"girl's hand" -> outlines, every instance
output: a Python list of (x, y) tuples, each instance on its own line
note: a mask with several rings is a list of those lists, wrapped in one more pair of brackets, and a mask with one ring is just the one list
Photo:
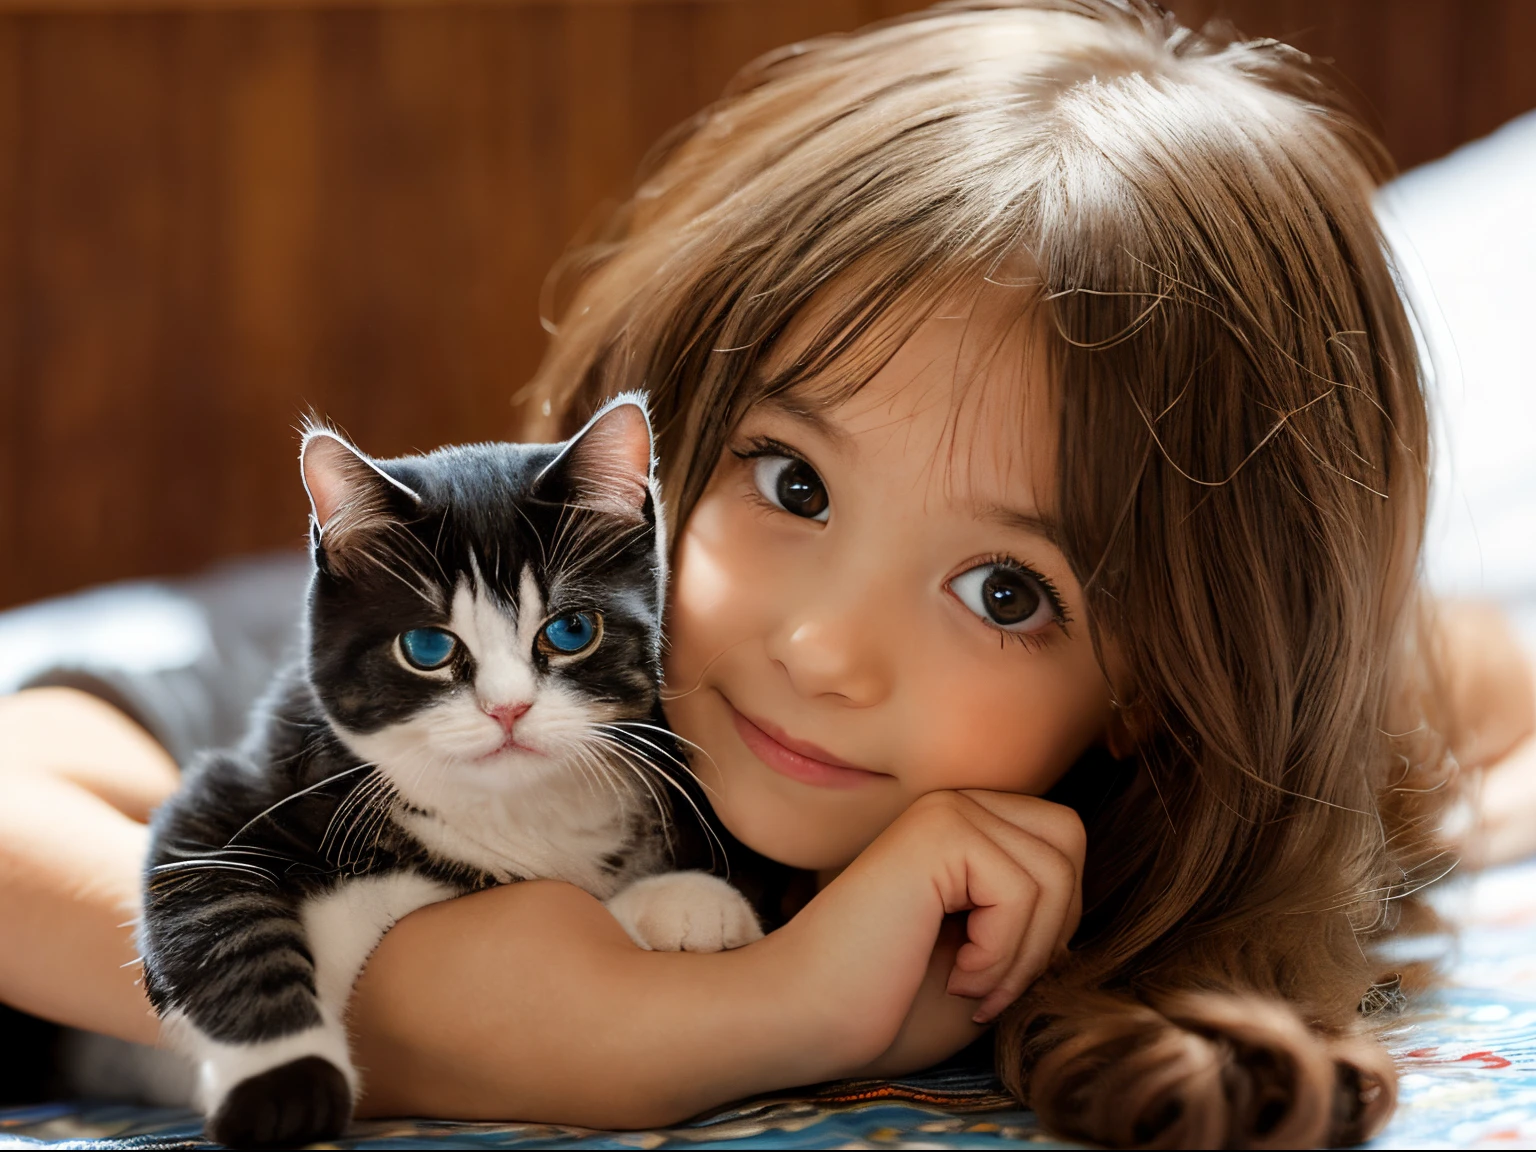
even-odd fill
[(1079, 818), (1069, 809), (1038, 798), (986, 791), (945, 792), (922, 796), (779, 933), (800, 940), (808, 971), (816, 974), (824, 999), (820, 1009), (846, 1043), (851, 1033), (866, 1045), (861, 1063), (882, 1056), (896, 1038), (914, 1005), (946, 915), (966, 911), (965, 937), (946, 980), (947, 994), (972, 1000), (970, 1019), (980, 1025), (991, 1021), (1029, 986), (1065, 947), (1080, 919), (1085, 835)]

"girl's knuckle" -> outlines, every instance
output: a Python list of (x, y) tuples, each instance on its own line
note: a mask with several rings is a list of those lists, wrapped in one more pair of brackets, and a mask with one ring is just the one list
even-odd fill
[(1077, 870), (1073, 862), (1060, 853), (1052, 852), (1041, 856), (1036, 868), (1036, 879), (1054, 889), (1070, 889), (1076, 884)]

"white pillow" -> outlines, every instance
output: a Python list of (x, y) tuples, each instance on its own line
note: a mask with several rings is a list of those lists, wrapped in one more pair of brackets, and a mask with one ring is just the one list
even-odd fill
[(1441, 594), (1495, 599), (1507, 606), (1529, 641), (1536, 645), (1536, 112), (1529, 113), (1446, 157), (1406, 173), (1381, 191), (1377, 208), (1429, 361), (1435, 434), (1430, 520), (1425, 549), (1425, 576), (1430, 586)]

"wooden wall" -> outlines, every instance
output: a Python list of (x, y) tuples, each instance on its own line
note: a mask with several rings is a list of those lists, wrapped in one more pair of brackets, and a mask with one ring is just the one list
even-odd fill
[[(312, 405), (380, 454), (505, 434), (514, 426), (509, 397), (533, 370), (543, 347), (536, 302), (547, 266), (603, 200), (621, 194), (648, 143), (715, 95), (739, 65), (770, 47), (921, 6), (912, 0), (509, 0), (389, 4), (195, 0), (0, 0), (0, 606), (116, 577), (192, 570), (216, 558), (296, 543), (304, 523), (291, 426)], [(1536, 4), (1526, 0), (1230, 0), (1223, 6), (1247, 32), (1280, 36), (1334, 59), (1373, 105), (1400, 162), (1424, 161), (1536, 104)], [(1219, 6), (1191, 0), (1174, 7), (1197, 23)]]

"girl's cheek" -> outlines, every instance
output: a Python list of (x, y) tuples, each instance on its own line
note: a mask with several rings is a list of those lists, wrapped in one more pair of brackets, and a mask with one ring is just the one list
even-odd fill
[[(911, 785), (916, 790), (979, 788), (1039, 795), (1049, 790), (1086, 749), (1102, 739), (1109, 714), (1109, 694), (1095, 660), (1063, 647), (1055, 651), (1029, 652), (1009, 649), (998, 662), (977, 660), (972, 652), (956, 652), (949, 661), (911, 662), (911, 674), (925, 681), (919, 691), (932, 705), (924, 710), (927, 720), (911, 736)], [(949, 671), (936, 674), (941, 662)]]
[(760, 621), (774, 584), (770, 559), (751, 530), (752, 513), (727, 494), (711, 488), (696, 507), (678, 541), (669, 596), (666, 668), (669, 691), (690, 690), (712, 661), (761, 630)]

